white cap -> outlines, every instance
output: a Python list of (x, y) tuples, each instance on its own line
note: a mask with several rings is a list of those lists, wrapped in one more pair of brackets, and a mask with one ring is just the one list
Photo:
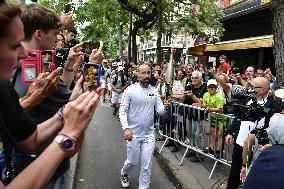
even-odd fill
[(118, 66), (122, 66), (123, 65), (122, 62), (118, 62), (117, 64)]
[(118, 72), (123, 71), (125, 69), (121, 66), (120, 65), (117, 69)]
[(104, 58), (102, 62), (105, 63), (109, 62), (105, 59)]

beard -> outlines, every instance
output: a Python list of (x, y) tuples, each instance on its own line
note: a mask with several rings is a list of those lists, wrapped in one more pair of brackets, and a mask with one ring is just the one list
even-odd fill
[(145, 86), (148, 86), (150, 82), (150, 79), (148, 78), (144, 78), (146, 79), (140, 80), (140, 83)]

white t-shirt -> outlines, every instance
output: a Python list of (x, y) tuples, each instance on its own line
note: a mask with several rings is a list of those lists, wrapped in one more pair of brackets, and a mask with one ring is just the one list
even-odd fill
[[(240, 129), (237, 137), (236, 143), (241, 146), (243, 147), (245, 139), (247, 138), (250, 133), (256, 126), (257, 121), (253, 122), (249, 121), (241, 121)], [(267, 101), (267, 96), (264, 100), (258, 101), (256, 102), (259, 104), (263, 106), (264, 106), (264, 105)], [(246, 104), (249, 105), (254, 102), (251, 100)]]
[(165, 114), (165, 108), (159, 94), (157, 89), (150, 85), (146, 88), (141, 87), (139, 82), (128, 87), (124, 92), (122, 97), (119, 111), (119, 115), (123, 130), (130, 128), (133, 133), (133, 137), (152, 137), (154, 134), (154, 107), (159, 114)]

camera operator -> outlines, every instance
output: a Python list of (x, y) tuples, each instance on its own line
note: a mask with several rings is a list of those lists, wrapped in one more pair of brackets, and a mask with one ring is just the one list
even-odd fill
[[(13, 71), (17, 66), (19, 60), (27, 56), (21, 42), (24, 38), (24, 31), (23, 24), (20, 17), (21, 12), (19, 6), (0, 4), (0, 50), (2, 54), (0, 57), (0, 86), (1, 94), (0, 101), (0, 135), (3, 142), (7, 168), (11, 165), (9, 161), (12, 154), (13, 147), (18, 147), (26, 152), (35, 153), (46, 148), (46, 150), (31, 164), (16, 177), (12, 181), (7, 187), (3, 185), (9, 182), (3, 183), (3, 175), (1, 174), (0, 188), (6, 188), (36, 189), (44, 187), (68, 152), (76, 145), (76, 141), (83, 132), (90, 122), (100, 95), (93, 92), (86, 92), (77, 99), (69, 103), (62, 109), (48, 120), (40, 124), (36, 125), (27, 114), (20, 106), (19, 99), (9, 80), (13, 76)], [(69, 142), (69, 146), (63, 146), (64, 141)]]
[[(232, 124), (228, 128), (228, 134), (226, 137), (226, 141), (229, 145), (233, 143), (233, 135), (235, 139), (232, 157), (232, 161), (230, 173), (227, 186), (228, 189), (233, 189), (237, 188), (240, 184), (240, 173), (242, 166), (243, 159), (242, 158), (242, 152), (244, 144), (245, 138), (248, 136), (249, 132), (253, 130), (256, 126), (255, 122), (237, 119), (234, 119)], [(266, 78), (260, 77), (256, 77), (251, 82), (251, 86), (257, 93), (255, 97), (259, 105), (269, 108), (276, 109), (277, 104), (271, 96), (268, 96), (269, 86), (269, 82)], [(253, 102), (252, 98), (248, 97), (247, 98), (245, 105), (251, 105)], [(261, 120), (261, 115), (257, 117)]]
[[(258, 156), (254, 158), (255, 160), (252, 165), (248, 175), (244, 183), (244, 189), (257, 188), (267, 188), (280, 189), (284, 188), (284, 181), (283, 174), (284, 166), (283, 168), (284, 146), (283, 148), (284, 140), (284, 130), (282, 124), (284, 120), (284, 108), (283, 104), (284, 90), (280, 89), (282, 104), (282, 109), (281, 113), (276, 113), (270, 118), (268, 127), (266, 127), (264, 136), (260, 136), (257, 132), (256, 137), (256, 141), (259, 145), (258, 150), (256, 147), (255, 151), (258, 151)], [(259, 124), (259, 127), (265, 128), (265, 124), (264, 124), (266, 120), (262, 119)], [(243, 167), (242, 170), (244, 169), (243, 174), (241, 178), (244, 179), (246, 171)]]
[[(252, 159), (251, 166), (254, 162), (262, 151), (269, 146), (276, 144), (284, 144), (284, 131), (280, 125), (284, 120), (284, 108), (283, 104), (284, 94), (284, 89), (280, 89), (275, 92), (276, 99), (277, 101), (281, 100), (282, 102), (281, 108), (279, 102), (279, 107), (276, 107), (277, 103), (274, 108), (279, 108), (277, 109), (272, 110), (271, 115), (269, 115), (269, 117), (262, 118), (258, 123), (255, 130), (253, 130), (249, 136), (246, 139), (244, 143), (243, 154), (243, 159), (242, 168), (240, 176), (240, 179), (244, 182), (248, 168), (251, 162), (247, 162), (247, 159)], [(253, 158), (251, 158), (251, 155), (252, 147), (254, 144)], [(277, 112), (280, 111), (280, 113), (275, 113), (273, 112)]]

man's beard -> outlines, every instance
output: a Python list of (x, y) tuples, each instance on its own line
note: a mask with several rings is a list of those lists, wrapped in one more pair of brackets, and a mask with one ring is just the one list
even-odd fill
[(144, 78), (146, 79), (140, 80), (140, 83), (144, 86), (148, 86), (150, 82), (150, 79), (148, 78)]

